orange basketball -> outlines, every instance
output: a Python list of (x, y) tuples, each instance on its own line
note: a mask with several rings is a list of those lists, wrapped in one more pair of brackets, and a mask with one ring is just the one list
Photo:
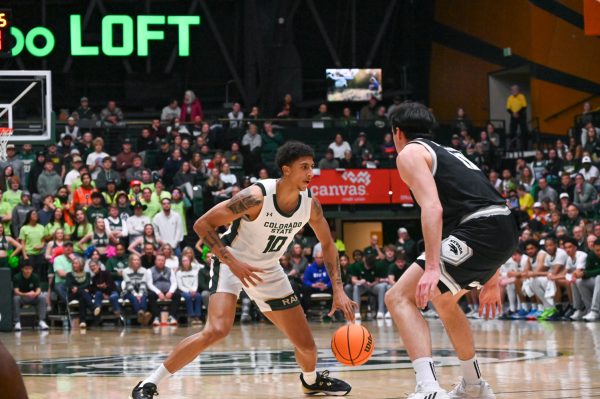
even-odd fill
[(339, 328), (333, 335), (331, 343), (331, 348), (337, 360), (342, 364), (356, 366), (364, 364), (371, 356), (374, 350), (374, 341), (372, 335), (366, 328), (361, 325), (355, 324), (349, 324)]

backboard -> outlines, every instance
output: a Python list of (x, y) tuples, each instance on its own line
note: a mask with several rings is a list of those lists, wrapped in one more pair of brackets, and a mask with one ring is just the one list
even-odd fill
[(52, 96), (51, 71), (18, 71), (0, 70), (0, 128), (7, 127), (14, 129), (10, 142), (20, 143), (27, 142), (33, 143), (46, 141), (51, 139), (52, 131)]

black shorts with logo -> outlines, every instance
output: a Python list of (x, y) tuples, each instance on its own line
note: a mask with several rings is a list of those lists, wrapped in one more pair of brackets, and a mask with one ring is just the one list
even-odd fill
[[(469, 289), (483, 285), (495, 274), (498, 268), (508, 260), (517, 248), (518, 240), (518, 228), (514, 216), (510, 214), (495, 215), (473, 218), (458, 225), (449, 236), (442, 240), (440, 274), (440, 280), (438, 287), (442, 293), (450, 291), (455, 294), (462, 289)], [(425, 254), (423, 253), (415, 262), (425, 269)]]

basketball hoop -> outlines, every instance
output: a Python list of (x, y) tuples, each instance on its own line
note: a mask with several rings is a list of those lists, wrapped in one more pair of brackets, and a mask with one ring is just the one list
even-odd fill
[(13, 129), (12, 128), (0, 127), (0, 161), (6, 161), (7, 151), (7, 146), (9, 138), (11, 137), (13, 133)]

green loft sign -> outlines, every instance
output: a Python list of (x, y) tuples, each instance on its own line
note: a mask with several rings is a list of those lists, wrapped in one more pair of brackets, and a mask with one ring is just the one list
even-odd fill
[[(97, 56), (101, 53), (106, 56), (123, 57), (132, 55), (135, 49), (136, 56), (148, 56), (150, 41), (164, 41), (165, 26), (176, 26), (178, 31), (178, 55), (184, 57), (190, 56), (190, 31), (192, 26), (200, 25), (200, 16), (178, 16), (140, 15), (134, 18), (126, 15), (108, 15), (103, 17), (101, 27), (101, 46), (83, 43), (82, 15), (70, 15), (70, 56)], [(20, 55), (25, 48), (34, 57), (45, 57), (53, 51), (56, 43), (54, 33), (45, 27), (35, 27), (25, 34), (19, 29), (13, 26), (9, 29), (15, 39), (15, 43), (11, 51), (13, 56)], [(115, 45), (114, 36), (115, 29), (119, 29), (122, 33), (122, 41)], [(44, 43), (36, 42), (37, 37), (44, 38)]]

